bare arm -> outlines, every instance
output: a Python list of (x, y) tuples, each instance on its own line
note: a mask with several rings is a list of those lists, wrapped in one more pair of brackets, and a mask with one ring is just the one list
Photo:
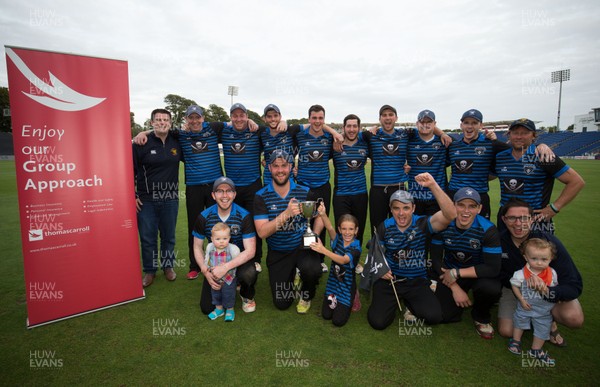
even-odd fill
[(217, 283), (213, 275), (209, 270), (208, 266), (206, 265), (203, 247), (204, 240), (196, 237), (194, 237), (193, 247), (194, 255), (196, 262), (199, 266), (202, 273), (208, 282), (212, 289), (219, 290), (221, 285)]
[[(585, 185), (585, 182), (582, 178), (573, 168), (570, 168), (557, 179), (565, 185), (565, 186), (558, 198), (554, 201), (553, 206), (559, 211), (563, 208), (575, 198)], [(537, 220), (549, 220), (557, 214), (549, 205), (543, 209), (535, 210)]]
[(318, 252), (327, 256), (335, 262), (339, 264), (345, 264), (349, 262), (350, 258), (346, 255), (343, 256), (336, 254), (332, 251), (326, 248), (322, 243), (319, 238), (315, 244), (315, 242), (311, 243), (310, 248), (314, 251)]
[(434, 231), (440, 231), (446, 229), (450, 222), (456, 218), (456, 210), (454, 204), (441, 188), (432, 176), (428, 173), (423, 173), (415, 176), (415, 181), (422, 186), (430, 189), (436, 200), (441, 210), (435, 213), (429, 220)]
[(298, 201), (293, 197), (288, 204), (288, 207), (283, 212), (276, 216), (273, 220), (263, 219), (255, 220), (254, 222), (257, 233), (260, 238), (264, 239), (274, 234), (290, 221), (297, 215), (300, 214), (300, 207)]

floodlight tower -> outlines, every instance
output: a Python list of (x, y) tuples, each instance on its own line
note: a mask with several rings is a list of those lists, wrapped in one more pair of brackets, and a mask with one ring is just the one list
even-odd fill
[(560, 130), (560, 111), (561, 107), (562, 87), (562, 81), (570, 81), (570, 69), (555, 71), (551, 73), (551, 82), (553, 83), (560, 82), (559, 93), (558, 113), (557, 116), (557, 126), (556, 131), (559, 132)]
[(228, 95), (232, 96), (231, 97), (231, 105), (233, 105), (233, 96), (237, 96), (238, 95), (239, 87), (235, 86), (228, 86)]

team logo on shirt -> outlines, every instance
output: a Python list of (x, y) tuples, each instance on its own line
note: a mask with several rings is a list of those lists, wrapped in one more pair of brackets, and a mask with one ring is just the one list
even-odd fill
[(444, 242), (445, 245), (452, 245), (453, 243), (452, 244), (452, 239), (448, 238), (446, 238)]
[(198, 141), (193, 141), (192, 139), (191, 144), (192, 152), (195, 154), (202, 153), (208, 151), (208, 142)]
[(345, 268), (337, 264), (335, 264), (333, 268), (334, 274), (338, 280), (338, 281), (343, 282), (345, 282), (345, 278), (346, 270)]
[(362, 165), (362, 163), (357, 160), (350, 160), (346, 162), (346, 166), (347, 165), (349, 171), (355, 171), (361, 169)]
[(531, 175), (536, 169), (536, 165), (534, 164), (524, 164), (523, 169), (524, 173), (528, 175)]
[(431, 166), (434, 158), (433, 159), (433, 155), (426, 153), (424, 153), (417, 156), (417, 165), (420, 166)]
[(171, 147), (170, 152), (173, 156), (177, 156), (178, 154), (177, 148), (172, 148)]
[(456, 261), (463, 263), (467, 262), (473, 258), (469, 255), (464, 253), (465, 252), (458, 251), (460, 252), (453, 252), (452, 254), (454, 257)]
[(397, 155), (399, 154), (398, 149), (399, 151), (399, 145), (389, 144), (384, 144), (383, 146), (382, 144), (383, 155), (386, 156), (392, 156)]
[(471, 160), (458, 160), (454, 162), (454, 165), (457, 171), (457, 173), (467, 174), (471, 174), (472, 173), (473, 161)]
[(366, 157), (366, 150), (362, 149), (359, 149), (358, 151), (360, 156), (362, 157)]
[(504, 179), (502, 185), (502, 187), (505, 193), (512, 194), (521, 194), (523, 193), (525, 184), (523, 180), (519, 179), (511, 178), (509, 179)]
[(322, 138), (324, 139), (321, 139), (320, 143), (323, 145), (328, 145), (329, 143), (329, 142), (326, 138)]
[(480, 241), (475, 239), (470, 239), (470, 247), (475, 250), (479, 250), (481, 246)]
[(244, 154), (245, 152), (246, 145), (242, 143), (238, 142), (235, 143), (230, 146), (232, 153), (237, 154)]
[(410, 233), (407, 238), (408, 241), (413, 241), (415, 239), (416, 235), (416, 230), (413, 229)]
[(434, 142), (433, 144), (432, 142), (432, 146), (435, 150), (439, 150), (442, 146), (443, 145), (439, 142)]
[(241, 231), (241, 229), (239, 225), (233, 225), (231, 226), (230, 227), (230, 233), (233, 237), (234, 236), (240, 235)]
[(475, 147), (474, 152), (475, 150), (475, 154), (479, 156), (483, 155), (486, 151), (486, 148), (484, 147)]
[(309, 152), (308, 157), (310, 162), (317, 162), (321, 161), (323, 157), (323, 153), (318, 151), (319, 150), (315, 150), (311, 152)]

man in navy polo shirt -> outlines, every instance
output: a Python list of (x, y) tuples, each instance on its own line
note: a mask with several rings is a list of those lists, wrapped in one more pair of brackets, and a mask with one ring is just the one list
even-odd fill
[[(303, 248), (303, 235), (306, 229), (307, 220), (302, 216), (299, 202), (318, 199), (309, 195), (309, 189), (293, 182), (290, 178), (293, 161), (291, 155), (283, 150), (277, 150), (271, 154), (269, 166), (272, 177), (271, 182), (262, 189), (257, 192), (254, 204), (254, 221), (256, 230), (259, 237), (266, 239), (268, 247), (266, 262), (268, 270), (273, 302), (277, 308), (283, 310), (290, 307), (297, 292), (293, 284), (297, 267), (302, 281), (302, 286), (299, 293), (300, 299), (297, 306), (297, 313), (304, 314), (308, 312), (311, 302), (315, 295), (318, 281), (322, 273), (318, 254), (312, 250)], [(319, 230), (323, 226), (321, 220), (317, 217), (315, 221), (315, 229)]]
[[(181, 150), (178, 141), (168, 134), (171, 127), (171, 113), (164, 109), (155, 109), (151, 115), (151, 123), (154, 129), (154, 133), (150, 134), (145, 145), (133, 144), (133, 157), (134, 173), (136, 184), (136, 205), (144, 275), (142, 283), (145, 288), (153, 283), (159, 265), (163, 269), (166, 279), (173, 282), (176, 278), (176, 274), (173, 269), (175, 238), (175, 230), (178, 211), (179, 197), (178, 186), (179, 164), (181, 157)], [(160, 250), (158, 246), (158, 236), (160, 232)]]

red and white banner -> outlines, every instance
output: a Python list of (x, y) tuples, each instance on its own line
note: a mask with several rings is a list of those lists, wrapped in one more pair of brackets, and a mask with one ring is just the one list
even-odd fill
[(20, 214), (28, 318), (27, 326), (32, 327), (143, 298), (135, 206), (133, 178), (127, 62), (123, 61), (12, 47), (6, 47), (7, 66)]

